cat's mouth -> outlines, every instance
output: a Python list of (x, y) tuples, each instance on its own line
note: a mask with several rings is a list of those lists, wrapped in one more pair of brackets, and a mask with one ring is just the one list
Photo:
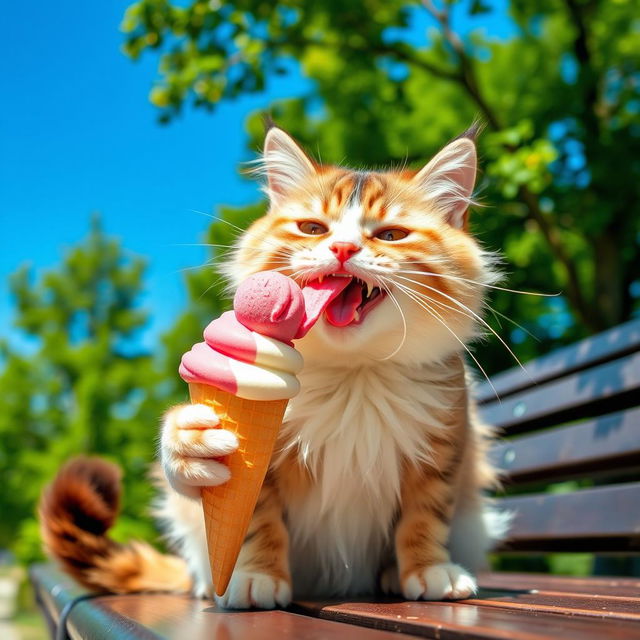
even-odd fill
[(324, 311), (324, 316), (328, 323), (336, 327), (356, 326), (362, 323), (367, 315), (385, 298), (386, 292), (379, 287), (373, 286), (353, 275), (340, 275), (328, 276), (332, 278), (349, 278), (350, 282), (340, 293), (333, 298)]

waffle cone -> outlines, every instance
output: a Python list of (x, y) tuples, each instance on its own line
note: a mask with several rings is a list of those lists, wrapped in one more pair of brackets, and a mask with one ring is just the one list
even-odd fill
[(215, 593), (220, 596), (225, 593), (248, 529), (271, 458), (278, 432), (281, 426), (288, 400), (263, 401), (247, 400), (205, 384), (189, 383), (191, 402), (205, 404), (213, 408), (220, 420), (220, 427), (235, 432), (240, 442), (239, 450), (221, 460), (229, 467), (231, 474), (230, 480), (221, 485), (202, 488), (201, 494), (206, 529), (208, 552)]

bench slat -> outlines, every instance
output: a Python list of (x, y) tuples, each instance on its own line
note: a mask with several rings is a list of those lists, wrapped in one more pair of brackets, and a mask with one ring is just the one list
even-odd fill
[[(259, 611), (227, 612), (217, 609), (213, 602), (180, 595), (153, 593), (154, 594), (106, 595), (78, 602), (73, 608), (68, 620), (67, 629), (72, 640), (171, 640), (178, 639), (245, 640), (249, 638), (288, 640), (303, 638), (313, 640), (397, 640), (397, 635), (388, 632), (372, 630), (304, 616), (287, 611)], [(56, 628), (61, 609), (74, 598), (85, 593), (68, 577), (50, 565), (39, 565), (31, 568), (30, 574), (38, 599), (44, 606), (47, 616)]]
[(515, 515), (509, 538), (502, 550), (535, 550), (539, 549), (576, 551), (584, 549), (586, 544), (592, 551), (627, 551), (640, 548), (640, 483), (628, 483), (584, 490), (563, 494), (541, 494), (502, 498), (496, 501), (498, 507), (513, 511)]
[(491, 606), (504, 609), (559, 613), (569, 615), (578, 615), (595, 618), (613, 618), (623, 620), (631, 620), (640, 622), (640, 598), (608, 597), (596, 597), (584, 594), (564, 594), (537, 592), (516, 592), (504, 590), (492, 590), (492, 593), (486, 592), (479, 593), (478, 599), (460, 601), (475, 604), (479, 604), (484, 607)]
[[(500, 397), (504, 398), (535, 383), (539, 384), (564, 375), (640, 350), (640, 321), (634, 320), (569, 346), (557, 350), (552, 353), (525, 364), (526, 373), (518, 366), (491, 377), (492, 382)], [(478, 386), (475, 394), (476, 400), (480, 403), (492, 402), (496, 397), (489, 383), (485, 382)]]
[(603, 414), (608, 411), (625, 409), (638, 404), (640, 400), (640, 352), (588, 370), (577, 373), (508, 397), (501, 402), (493, 402), (480, 407), (483, 420), (510, 434)]
[[(166, 594), (149, 594), (145, 595), (110, 596), (94, 604), (110, 614), (119, 615), (151, 630), (160, 637), (172, 640), (179, 638), (194, 638), (228, 640), (266, 639), (283, 640), (313, 639), (344, 640), (398, 640), (397, 636), (387, 631), (366, 629), (334, 621), (323, 620), (284, 610), (264, 611), (257, 610), (245, 611), (226, 611), (218, 609), (213, 602)], [(116, 636), (105, 635), (105, 640)]]
[(615, 413), (577, 424), (546, 431), (542, 433), (523, 436), (498, 443), (491, 451), (491, 460), (509, 475), (508, 484), (541, 480), (549, 482), (607, 469), (615, 473), (640, 466), (640, 407), (632, 410)]
[(581, 577), (553, 575), (538, 573), (496, 572), (483, 572), (478, 575), (478, 581), (481, 588), (512, 590), (537, 590), (544, 593), (585, 594), (592, 596), (611, 596), (633, 598), (640, 598), (640, 578), (592, 577)]
[(549, 612), (538, 609), (533, 604), (518, 608), (506, 604), (501, 606), (494, 602), (486, 604), (480, 598), (463, 602), (366, 602), (358, 601), (318, 603), (310, 602), (297, 603), (301, 610), (326, 619), (420, 635), (431, 638), (461, 639), (542, 640), (563, 638), (569, 640), (608, 640), (637, 639), (640, 633), (640, 622), (633, 620), (606, 618), (595, 621), (592, 616), (584, 616), (576, 610)]

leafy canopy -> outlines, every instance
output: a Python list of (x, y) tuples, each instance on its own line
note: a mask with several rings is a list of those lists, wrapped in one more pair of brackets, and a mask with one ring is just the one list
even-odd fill
[[(634, 214), (640, 194), (639, 30), (632, 1), (564, 0), (557, 2), (510, 1), (509, 11), (515, 35), (501, 41), (490, 34), (497, 10), (488, 1), (407, 2), (403, 0), (349, 0), (301, 3), (288, 0), (274, 4), (263, 0), (201, 1), (141, 0), (128, 8), (122, 26), (126, 35), (125, 50), (133, 59), (149, 50), (158, 55), (160, 76), (150, 95), (163, 122), (170, 122), (188, 105), (213, 110), (218, 103), (245, 93), (261, 92), (275, 74), (287, 73), (293, 60), (313, 82), (313, 90), (271, 106), (275, 120), (313, 150), (320, 149), (323, 161), (372, 166), (422, 162), (479, 116), (488, 127), (480, 142), (482, 174), (479, 187), (485, 207), (472, 216), (475, 233), (486, 247), (505, 254), (509, 288), (563, 293), (555, 299), (497, 292), (491, 303), (496, 312), (516, 320), (524, 330), (505, 324), (501, 316), (490, 317), (495, 330), (510, 335), (521, 358), (527, 359), (547, 350), (558, 338), (567, 341), (627, 320), (638, 306), (640, 216)], [(479, 349), (492, 372), (514, 363), (495, 340)], [(250, 147), (259, 146), (262, 132), (258, 113), (247, 122)], [(429, 23), (430, 27), (424, 38), (411, 25)], [(471, 30), (458, 27), (470, 24), (482, 27)], [(528, 336), (526, 330), (538, 335), (539, 343)]]
[(3, 343), (1, 352), (0, 397), (0, 484), (3, 488), (0, 494), (0, 548), (12, 547), (23, 560), (32, 560), (40, 555), (34, 508), (42, 487), (69, 457), (83, 453), (107, 456), (125, 468), (123, 536), (131, 532), (148, 537), (152, 530), (144, 512), (150, 495), (149, 482), (142, 481), (154, 455), (157, 419), (165, 402), (158, 397), (158, 373), (150, 355), (135, 346), (137, 334), (147, 323), (148, 315), (140, 306), (145, 260), (126, 254), (117, 242), (104, 234), (95, 217), (87, 241), (68, 251), (59, 267), (49, 270), (36, 280), (28, 266), (18, 270), (11, 279), (10, 288), (17, 304), (16, 327), (21, 330), (29, 350), (16, 350)]

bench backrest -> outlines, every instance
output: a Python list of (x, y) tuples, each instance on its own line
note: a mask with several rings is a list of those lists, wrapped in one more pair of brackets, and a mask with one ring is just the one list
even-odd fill
[[(522, 551), (640, 552), (640, 435), (640, 321), (633, 321), (525, 364), (526, 372), (515, 368), (494, 377), (491, 382), (501, 400), (487, 382), (476, 393), (483, 419), (499, 428), (504, 439), (494, 448), (492, 455), (498, 466), (506, 471), (505, 488), (510, 495), (498, 501), (516, 514), (510, 538), (501, 550)], [(580, 480), (576, 491), (546, 492), (547, 485), (569, 480)]]

